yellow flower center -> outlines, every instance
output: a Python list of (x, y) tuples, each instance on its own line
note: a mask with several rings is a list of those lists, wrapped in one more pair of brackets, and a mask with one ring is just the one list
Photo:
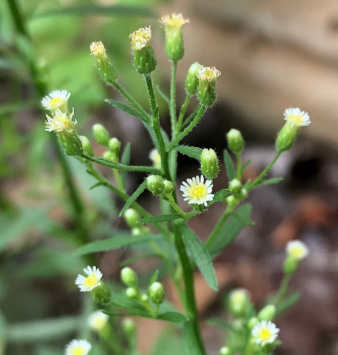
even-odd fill
[(171, 14), (173, 15), (169, 15), (163, 16), (160, 22), (165, 26), (177, 29), (183, 26), (184, 24), (189, 23), (189, 20), (184, 19), (182, 16), (183, 15)]
[(290, 115), (289, 116), (289, 121), (294, 124), (297, 125), (302, 125), (304, 122), (304, 120), (301, 114), (295, 115), (297, 114), (292, 114)]
[(61, 102), (61, 98), (59, 97), (54, 97), (56, 98), (52, 98), (50, 101), (50, 104), (52, 108), (56, 108), (59, 107), (59, 106)]
[(72, 355), (84, 355), (85, 353), (85, 349), (83, 347), (77, 346), (79, 347), (75, 347), (72, 351)]
[(211, 82), (216, 80), (219, 75), (220, 77), (221, 73), (222, 72), (218, 71), (215, 67), (203, 67), (205, 68), (201, 69), (198, 76), (200, 80), (205, 81)]
[(84, 285), (89, 288), (90, 287), (96, 286), (98, 282), (98, 279), (95, 273), (93, 273), (87, 277), (84, 281)]
[(296, 258), (302, 257), (304, 254), (304, 249), (300, 246), (295, 246), (290, 249), (290, 254)]
[(102, 56), (106, 51), (104, 46), (102, 42), (100, 41), (96, 42), (93, 42), (90, 46), (91, 54), (95, 56)]
[(146, 46), (150, 45), (151, 37), (151, 31), (150, 27), (145, 27), (147, 28), (141, 28), (130, 35), (132, 48), (135, 50), (139, 50), (145, 47)]
[(208, 192), (206, 187), (204, 184), (200, 183), (190, 187), (187, 189), (187, 193), (189, 197), (190, 200), (197, 200), (195, 201), (204, 200), (207, 196)]
[(232, 296), (232, 300), (236, 303), (243, 303), (245, 300), (245, 293), (240, 291), (236, 292), (233, 292)]
[(93, 324), (92, 323), (93, 328), (100, 330), (101, 329), (105, 326), (106, 322), (106, 319), (103, 317), (96, 317), (98, 318), (94, 319)]
[(68, 129), (70, 124), (70, 120), (65, 116), (60, 116), (56, 118), (55, 118), (53, 122), (54, 124), (54, 130), (59, 130), (63, 131)]
[(262, 342), (266, 342), (270, 340), (273, 334), (272, 333), (268, 328), (263, 328), (260, 330), (259, 337)]

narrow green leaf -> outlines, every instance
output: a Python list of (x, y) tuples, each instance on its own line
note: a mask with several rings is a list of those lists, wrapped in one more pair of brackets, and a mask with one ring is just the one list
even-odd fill
[(122, 209), (119, 214), (119, 217), (121, 217), (128, 208), (136, 201), (139, 196), (143, 193), (147, 186), (147, 182), (146, 178), (143, 182), (136, 190), (128, 199)]
[(227, 150), (224, 150), (224, 160), (228, 177), (229, 181), (233, 180), (235, 177), (236, 176), (234, 164), (232, 159), (230, 155)]
[[(243, 222), (250, 220), (251, 210), (251, 204), (244, 204), (238, 208), (236, 212), (236, 216), (231, 216), (221, 227), (215, 237), (211, 243), (207, 245), (207, 249), (214, 259), (215, 257), (235, 239), (235, 238), (246, 224)], [(240, 216), (241, 218), (237, 217)]]
[(213, 266), (211, 257), (208, 251), (203, 244), (191, 229), (189, 229), (186, 225), (182, 225), (179, 227), (182, 234), (184, 242), (189, 253), (206, 281), (213, 290), (218, 291), (218, 285), (215, 271)]
[(0, 116), (2, 115), (6, 115), (20, 111), (24, 110), (29, 109), (35, 108), (39, 106), (40, 102), (34, 99), (35, 100), (25, 101), (19, 101), (13, 102), (9, 104), (3, 105), (0, 108)]
[(163, 313), (159, 313), (156, 318), (156, 319), (163, 320), (168, 322), (177, 323), (182, 323), (187, 321), (188, 320), (187, 317), (180, 313), (176, 312), (165, 312)]
[(229, 195), (231, 192), (231, 190), (229, 189), (224, 189), (217, 191), (214, 196), (213, 200), (209, 203), (209, 205), (213, 204), (217, 202), (224, 201), (225, 197)]
[(142, 120), (144, 120), (144, 118), (139, 112), (132, 108), (120, 102), (110, 99), (106, 99), (105, 101), (114, 107), (127, 113)]
[(134, 235), (122, 234), (110, 239), (103, 240), (90, 243), (83, 246), (76, 250), (75, 254), (76, 256), (99, 252), (109, 250), (117, 249), (122, 247), (126, 247), (132, 245), (161, 239), (163, 235), (157, 234), (148, 234)]
[(89, 190), (92, 190), (96, 188), (97, 187), (101, 186), (105, 186), (106, 185), (102, 182), (99, 182), (95, 184), (90, 187)]
[(157, 255), (153, 253), (149, 254), (149, 253), (147, 254), (137, 255), (126, 259), (121, 262), (119, 264), (121, 268), (125, 266), (129, 265), (140, 260), (145, 259), (157, 257)]
[(176, 214), (171, 214), (167, 215), (162, 215), (147, 217), (142, 219), (137, 222), (139, 224), (150, 224), (157, 223), (161, 222), (174, 220), (179, 218), (183, 218), (180, 215)]
[(252, 160), (248, 160), (247, 162), (242, 165), (241, 169), (241, 173), (243, 173), (246, 168), (247, 168), (251, 161)]
[(199, 161), (201, 161), (201, 155), (203, 150), (202, 148), (189, 146), (180, 145), (175, 148), (175, 149), (181, 153), (181, 154), (186, 155)]
[(77, 15), (84, 16), (89, 15), (112, 16), (119, 16), (117, 17), (125, 16), (148, 17), (153, 17), (155, 16), (154, 12), (149, 9), (145, 7), (138, 6), (118, 5), (105, 6), (93, 5), (89, 5), (85, 6), (78, 6), (63, 8), (61, 9), (49, 10), (36, 15), (32, 18), (34, 19), (51, 16)]
[(265, 180), (264, 180), (256, 186), (261, 186), (271, 184), (276, 184), (284, 180), (282, 179), (284, 178), (273, 178)]
[(298, 291), (296, 292), (295, 292), (282, 302), (278, 306), (276, 312), (277, 315), (282, 313), (288, 309), (292, 306), (299, 301), (300, 297), (300, 292)]
[[(130, 143), (128, 143), (125, 148), (122, 155), (121, 159), (121, 163), (125, 165), (130, 165)], [(126, 171), (122, 171), (121, 174), (122, 183), (125, 188), (125, 182), (127, 175), (128, 172)]]
[(233, 327), (232, 327), (231, 323), (227, 322), (222, 319), (218, 318), (210, 318), (212, 319), (208, 319), (207, 322), (208, 323), (215, 326), (223, 329), (229, 331), (234, 331)]
[(237, 219), (243, 224), (249, 226), (254, 226), (255, 224), (256, 223), (249, 218), (246, 218), (236, 212), (234, 212), (233, 215), (233, 217)]
[(150, 286), (155, 282), (158, 280), (159, 273), (159, 269), (155, 270), (155, 271), (151, 277), (149, 282), (149, 286)]

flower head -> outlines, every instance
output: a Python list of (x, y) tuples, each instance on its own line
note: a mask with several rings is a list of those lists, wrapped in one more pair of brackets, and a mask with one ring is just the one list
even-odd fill
[(131, 43), (132, 49), (135, 51), (141, 50), (143, 48), (150, 45), (151, 39), (152, 37), (150, 25), (149, 27), (141, 28), (131, 34), (130, 33)]
[(102, 311), (98, 310), (91, 314), (88, 319), (88, 323), (91, 329), (98, 331), (102, 329), (106, 324), (109, 318), (109, 316), (108, 315), (103, 313)]
[(304, 111), (302, 111), (298, 108), (289, 108), (284, 111), (284, 119), (292, 124), (292, 125), (300, 127), (301, 126), (306, 126), (310, 125), (311, 121), (310, 120), (309, 114)]
[(158, 149), (155, 149), (151, 150), (149, 154), (149, 158), (153, 163), (155, 167), (160, 168), (161, 166), (161, 157), (158, 151), (156, 150)]
[(297, 260), (301, 260), (305, 258), (308, 254), (308, 249), (306, 245), (302, 242), (298, 240), (288, 242), (286, 247), (286, 251), (288, 255), (293, 257), (293, 258)]
[(188, 23), (189, 23), (189, 19), (184, 19), (182, 15), (183, 14), (178, 14), (172, 13), (174, 14), (162, 16), (160, 23), (165, 27), (167, 27), (175, 29), (181, 28), (184, 25)]
[(84, 272), (88, 275), (86, 277), (80, 274), (78, 275), (76, 280), (75, 283), (79, 287), (81, 292), (88, 292), (92, 290), (101, 284), (100, 280), (103, 276), (99, 269), (95, 266), (92, 267), (88, 266), (84, 268)]
[(49, 94), (44, 97), (41, 102), (42, 105), (45, 109), (53, 111), (57, 109), (63, 109), (67, 108), (68, 100), (71, 94), (69, 93), (65, 90), (55, 90)]
[(88, 341), (84, 340), (72, 340), (66, 347), (65, 351), (65, 355), (87, 355), (91, 349), (91, 345)]
[(191, 179), (187, 179), (187, 181), (182, 183), (180, 189), (183, 193), (184, 200), (191, 204), (196, 204), (200, 205), (204, 204), (206, 207), (208, 201), (212, 201), (213, 197), (212, 190), (213, 186), (212, 181), (208, 180), (204, 181), (204, 177), (201, 175)]
[(106, 50), (102, 42), (100, 41), (95, 41), (97, 42), (92, 42), (92, 44), (90, 46), (91, 55), (92, 55), (96, 57), (101, 57), (106, 54)]
[(250, 298), (250, 294), (246, 289), (242, 288), (238, 288), (230, 292), (229, 296), (231, 300), (231, 302), (238, 304), (242, 304), (242, 303), (246, 302), (246, 300)]
[(221, 72), (214, 67), (203, 67), (203, 65), (199, 71), (198, 71), (197, 75), (199, 79), (199, 80), (203, 81), (212, 82), (216, 81), (217, 77), (221, 76)]
[(75, 126), (77, 122), (75, 119), (73, 122), (72, 118), (74, 114), (74, 110), (69, 114), (65, 113), (58, 109), (52, 114), (52, 117), (48, 115), (46, 115), (47, 119), (45, 122), (45, 130), (51, 132), (59, 133), (64, 131), (71, 132), (73, 131)]
[(266, 344), (273, 343), (276, 339), (278, 335), (279, 331), (279, 330), (273, 322), (269, 321), (262, 321), (258, 323), (255, 326), (252, 331), (252, 335), (257, 344), (265, 345)]

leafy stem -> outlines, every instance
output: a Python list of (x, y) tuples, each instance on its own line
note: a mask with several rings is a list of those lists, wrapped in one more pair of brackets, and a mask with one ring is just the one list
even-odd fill
[(176, 129), (176, 133), (177, 135), (180, 131), (182, 125), (183, 119), (192, 96), (191, 94), (187, 94), (187, 95), (183, 104), (180, 111), (178, 120)]

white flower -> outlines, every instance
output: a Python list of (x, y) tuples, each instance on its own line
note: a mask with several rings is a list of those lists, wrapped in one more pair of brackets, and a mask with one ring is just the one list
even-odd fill
[(208, 201), (212, 201), (214, 196), (212, 193), (213, 186), (212, 181), (208, 180), (204, 181), (204, 176), (198, 176), (191, 179), (187, 179), (187, 181), (182, 183), (180, 189), (183, 193), (184, 200), (191, 204), (197, 204), (199, 205), (204, 204), (206, 207)]
[(131, 43), (132, 49), (137, 51), (147, 46), (150, 46), (151, 38), (152, 38), (151, 27), (149, 26), (150, 27), (141, 28), (131, 34), (130, 33)]
[(96, 57), (101, 57), (106, 54), (106, 50), (102, 42), (100, 41), (96, 41), (98, 42), (92, 42), (90, 46), (91, 55), (95, 56)]
[(212, 82), (216, 81), (217, 77), (221, 76), (221, 72), (214, 67), (206, 67), (202, 66), (201, 69), (198, 70), (197, 76), (199, 80), (204, 81)]
[(41, 102), (42, 105), (45, 109), (53, 111), (60, 108), (67, 108), (68, 100), (71, 94), (69, 93), (65, 90), (55, 90), (49, 94), (44, 97)]
[(149, 159), (154, 162), (154, 167), (159, 168), (161, 167), (161, 157), (157, 150), (158, 149), (154, 149), (150, 151), (149, 155)]
[(309, 114), (304, 111), (302, 111), (298, 108), (289, 108), (284, 111), (284, 119), (289, 122), (293, 125), (298, 126), (307, 126), (311, 124)]
[(72, 340), (66, 347), (65, 351), (65, 355), (87, 355), (91, 349), (92, 346), (91, 345), (88, 341), (84, 340)]
[(88, 292), (92, 290), (101, 284), (100, 280), (103, 276), (99, 269), (95, 266), (92, 267), (88, 266), (86, 267), (88, 268), (84, 268), (84, 272), (89, 276), (86, 277), (80, 274), (78, 275), (76, 280), (75, 283), (79, 287), (81, 292)]
[(264, 344), (272, 343), (276, 340), (277, 336), (278, 336), (279, 330), (273, 322), (269, 321), (261, 321), (254, 327), (252, 331), (252, 335), (257, 344), (266, 345)]
[(189, 19), (184, 19), (182, 15), (183, 14), (178, 14), (172, 13), (174, 14), (162, 16), (160, 22), (163, 26), (164, 27), (174, 28), (176, 29), (180, 28), (184, 25), (188, 23), (189, 23)]
[(109, 318), (109, 316), (108, 315), (103, 313), (103, 312), (99, 310), (97, 311), (96, 311), (89, 316), (88, 321), (89, 326), (94, 330), (98, 331), (102, 329), (106, 324)]
[(46, 115), (47, 119), (45, 122), (45, 130), (51, 132), (55, 132), (57, 133), (65, 131), (72, 132), (77, 122), (75, 119), (73, 122), (72, 118), (74, 114), (74, 109), (68, 116), (68, 114), (61, 111), (61, 110), (57, 109), (52, 115), (52, 117), (48, 115)]
[(298, 240), (288, 242), (286, 249), (287, 254), (298, 260), (302, 260), (303, 259), (307, 256), (309, 252), (307, 246), (302, 242)]

